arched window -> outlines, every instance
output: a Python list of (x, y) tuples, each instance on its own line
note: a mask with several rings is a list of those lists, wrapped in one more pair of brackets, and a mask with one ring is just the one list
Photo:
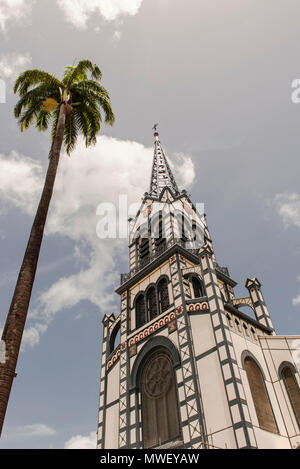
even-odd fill
[(284, 382), (294, 413), (299, 427), (300, 427), (300, 392), (298, 384), (296, 380), (294, 372), (291, 367), (287, 365), (281, 371), (281, 376)]
[(180, 429), (178, 413), (178, 403), (173, 365), (171, 358), (168, 353), (160, 351), (152, 355), (146, 363), (142, 372), (141, 384), (142, 402), (142, 416), (143, 444), (144, 448), (149, 448), (156, 447), (169, 441), (173, 441), (180, 438)]
[(111, 353), (120, 343), (120, 320), (118, 323), (113, 329), (110, 336), (109, 343), (109, 353)]
[(269, 398), (262, 373), (258, 365), (251, 357), (247, 356), (244, 362), (244, 366), (247, 376), (256, 412), (259, 425), (262, 429), (272, 432), (277, 433), (277, 428)]
[(159, 214), (158, 223), (154, 228), (155, 248), (155, 250), (157, 254), (162, 252), (166, 249), (166, 245), (165, 230), (163, 216), (162, 211), (160, 211)]
[(169, 301), (168, 287), (168, 283), (166, 279), (164, 278), (159, 281), (159, 282), (157, 286), (158, 296), (159, 305), (159, 309), (160, 313), (162, 313), (168, 309), (170, 304)]
[(154, 286), (153, 286), (148, 289), (146, 298), (147, 302), (147, 306), (148, 320), (152, 320), (154, 317), (158, 315), (158, 311), (156, 299), (156, 292)]
[(138, 241), (138, 253), (139, 263), (140, 267), (142, 267), (150, 262), (150, 252), (149, 239), (146, 235), (145, 237), (140, 237)]
[(203, 296), (203, 289), (200, 280), (196, 277), (192, 277), (192, 283), (194, 295), (194, 298), (199, 298)]
[(142, 326), (142, 325), (146, 323), (146, 315), (145, 298), (144, 294), (141, 294), (137, 297), (135, 306), (136, 310), (136, 328), (138, 328)]

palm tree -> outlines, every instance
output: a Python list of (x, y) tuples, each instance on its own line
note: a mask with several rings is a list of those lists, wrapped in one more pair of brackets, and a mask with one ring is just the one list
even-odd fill
[(108, 93), (100, 83), (102, 75), (99, 67), (88, 60), (80, 60), (77, 65), (67, 66), (62, 81), (45, 71), (36, 69), (26, 71), (19, 76), (15, 83), (14, 92), (19, 94), (20, 99), (13, 110), (22, 131), (26, 130), (34, 121), (37, 130), (44, 131), (51, 127), (52, 135), (52, 143), (49, 155), (49, 163), (43, 190), (30, 235), (2, 336), (6, 350), (6, 356), (5, 363), (0, 363), (0, 436), (2, 428), (15, 371), (38, 261), (48, 209), (51, 199), (62, 146), (64, 144), (68, 156), (75, 147), (79, 133), (83, 135), (87, 147), (96, 143), (96, 137), (100, 129), (103, 113), (107, 124), (112, 125), (115, 119)]

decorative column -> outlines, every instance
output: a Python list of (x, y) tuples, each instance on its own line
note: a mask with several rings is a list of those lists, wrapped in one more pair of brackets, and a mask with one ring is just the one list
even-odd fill
[(129, 421), (130, 417), (129, 408), (130, 408), (128, 387), (129, 358), (128, 360), (127, 337), (127, 330), (128, 326), (127, 322), (128, 318), (127, 312), (128, 308), (128, 297), (127, 292), (124, 292), (121, 297), (120, 329), (120, 373), (119, 406), (119, 449), (129, 448), (130, 442)]
[(98, 449), (101, 449), (105, 447), (104, 435), (105, 423), (105, 416), (104, 409), (106, 398), (105, 392), (106, 388), (106, 361), (108, 346), (108, 342), (109, 336), (108, 332), (110, 321), (110, 316), (106, 314), (105, 315), (102, 321), (103, 325), (102, 355), (101, 365), (100, 382), (99, 412), (98, 421), (97, 446)]
[(266, 326), (270, 328), (274, 331), (274, 327), (272, 322), (263, 296), (261, 290), (261, 284), (257, 278), (252, 278), (254, 279), (247, 278), (245, 285), (249, 292), (254, 308), (257, 321)]
[(256, 448), (256, 443), (252, 425), (238, 366), (232, 342), (229, 328), (227, 322), (213, 260), (213, 252), (208, 248), (204, 248), (200, 254), (200, 262), (202, 269), (204, 282), (208, 300), (212, 323), (224, 384), (226, 394), (236, 441), (237, 448)]
[(194, 354), (191, 334), (185, 301), (185, 290), (187, 293), (187, 285), (184, 285), (181, 270), (186, 267), (186, 259), (181, 255), (176, 254), (170, 258), (170, 263), (171, 279), (173, 291), (176, 314), (177, 330), (179, 346), (179, 350), (181, 358), (181, 368), (177, 370), (177, 382), (179, 390), (179, 399), (180, 415), (182, 423), (182, 430), (184, 443), (187, 448), (194, 448), (205, 447), (205, 433), (206, 435), (203, 409), (201, 397), (200, 385), (194, 360)]

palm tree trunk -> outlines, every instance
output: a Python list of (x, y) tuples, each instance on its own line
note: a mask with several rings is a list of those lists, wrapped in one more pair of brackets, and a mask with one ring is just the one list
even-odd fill
[(22, 337), (25, 324), (40, 251), (48, 210), (52, 195), (63, 141), (64, 132), (67, 108), (67, 104), (62, 103), (60, 107), (60, 113), (56, 132), (50, 154), (48, 168), (42, 195), (40, 201), (32, 227), (26, 250), (15, 289), (10, 308), (2, 335), (2, 339), (5, 343), (6, 351), (6, 358), (5, 363), (0, 363), (0, 436), (1, 434), (4, 420), (11, 389), (17, 363)]

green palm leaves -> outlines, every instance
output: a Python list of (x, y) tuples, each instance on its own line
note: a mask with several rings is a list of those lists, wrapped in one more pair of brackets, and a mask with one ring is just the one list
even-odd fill
[(62, 81), (59, 80), (54, 76), (42, 70), (28, 70), (21, 74), (15, 82), (14, 92), (19, 94), (20, 98), (14, 109), (14, 113), (22, 131), (26, 130), (31, 124), (35, 123), (36, 128), (41, 131), (47, 130), (50, 126), (53, 140), (55, 135), (59, 116), (60, 106), (65, 103), (67, 109), (64, 133), (64, 142), (67, 153), (70, 154), (74, 148), (79, 134), (83, 135), (87, 146), (95, 144), (97, 135), (101, 127), (103, 113), (105, 124), (112, 125), (115, 119), (108, 93), (100, 83), (102, 75), (99, 67), (88, 60), (80, 60), (76, 66), (67, 66)]

